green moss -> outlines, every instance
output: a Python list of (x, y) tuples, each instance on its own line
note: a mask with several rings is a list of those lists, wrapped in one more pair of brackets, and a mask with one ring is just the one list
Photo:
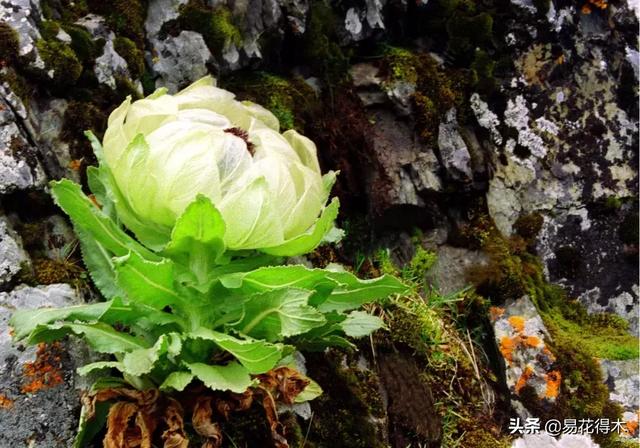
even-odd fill
[(529, 243), (533, 243), (541, 230), (544, 222), (543, 216), (539, 213), (530, 213), (532, 214), (523, 215), (518, 218), (514, 224), (514, 229), (518, 235), (525, 239)]
[(53, 20), (46, 20), (41, 22), (40, 29), (41, 35), (43, 39), (48, 40), (55, 39), (60, 30), (60, 27), (59, 23)]
[[(180, 7), (180, 15), (176, 22), (179, 29), (196, 31), (202, 35), (208, 47), (218, 58), (222, 53), (226, 46), (232, 43), (238, 46), (242, 44), (242, 36), (238, 28), (234, 23), (231, 11), (226, 6), (219, 6), (214, 8), (210, 7), (206, 1), (202, 0), (190, 0), (188, 3)], [(169, 29), (172, 25), (168, 24)]]
[(331, 7), (321, 0), (316, 0), (311, 4), (306, 31), (303, 38), (303, 54), (306, 62), (316, 71), (322, 73), (329, 86), (337, 84), (346, 79), (349, 68), (349, 54), (339, 46), (339, 38), (336, 31), (339, 20), (335, 15)]
[(472, 59), (476, 48), (478, 47), (482, 48), (491, 42), (493, 27), (493, 17), (489, 14), (485, 12), (474, 16), (468, 16), (459, 14), (455, 14), (448, 19), (446, 26), (448, 36), (447, 54), (463, 65), (468, 66)]
[(9, 86), (12, 92), (16, 94), (26, 105), (29, 101), (33, 92), (33, 87), (11, 66), (6, 66), (0, 73), (0, 83), (6, 82)]
[(249, 100), (259, 104), (268, 109), (278, 118), (281, 130), (294, 129), (303, 132), (305, 124), (305, 118), (311, 110), (317, 107), (318, 102), (314, 91), (305, 81), (299, 78), (286, 78), (265, 72), (253, 72), (249, 73), (240, 73), (225, 81), (224, 87), (237, 93), (238, 97), (244, 100)]
[(82, 65), (71, 47), (66, 44), (56, 40), (45, 40), (41, 39), (36, 42), (36, 46), (45, 64), (45, 70), (53, 70), (53, 82), (58, 85), (73, 85), (78, 79), (82, 72)]
[(17, 33), (10, 25), (3, 21), (0, 21), (0, 61), (3, 61), (11, 63), (17, 59), (19, 54), (19, 37)]
[(91, 130), (101, 136), (101, 131), (106, 128), (107, 116), (99, 106), (90, 102), (82, 101), (70, 101), (65, 112), (62, 131), (61, 135), (62, 139), (70, 144), (72, 156), (77, 159), (84, 158), (89, 162), (93, 160), (92, 152), (90, 147), (84, 134), (85, 130)]
[(435, 145), (437, 137), (439, 125), (444, 115), (450, 108), (455, 107), (461, 108), (465, 101), (464, 93), (470, 80), (468, 75), (440, 66), (436, 60), (427, 53), (415, 53), (403, 48), (386, 46), (383, 50), (382, 68), (386, 75), (386, 84), (401, 81), (416, 84), (416, 90), (413, 99), (417, 130), (422, 139)]
[(42, 0), (40, 4), (43, 12), (43, 17), (48, 20), (56, 20), (67, 23), (72, 23), (85, 16), (89, 13), (89, 9), (85, 0)]
[(117, 37), (114, 41), (114, 49), (127, 63), (130, 75), (134, 79), (139, 78), (143, 73), (145, 68), (143, 51), (139, 49), (133, 41), (125, 37)]
[(476, 49), (473, 60), (470, 66), (473, 80), (474, 87), (479, 91), (483, 93), (492, 92), (495, 88), (495, 84), (494, 73), (495, 63), (484, 50)]
[(91, 35), (84, 27), (73, 24), (64, 24), (63, 29), (68, 33), (71, 38), (71, 47), (80, 61), (86, 65), (91, 65), (95, 59), (97, 57), (101, 54), (104, 43), (104, 39), (94, 41)]
[(134, 41), (139, 48), (144, 47), (144, 24), (147, 12), (147, 0), (114, 0), (107, 2), (100, 0), (88, 0), (88, 6), (91, 11), (104, 16), (109, 26), (113, 29), (116, 34), (124, 36)]

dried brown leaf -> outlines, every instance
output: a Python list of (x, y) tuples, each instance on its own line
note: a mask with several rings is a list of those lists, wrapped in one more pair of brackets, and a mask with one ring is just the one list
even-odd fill
[(195, 430), (198, 434), (206, 438), (206, 442), (201, 446), (204, 448), (220, 448), (222, 441), (222, 433), (220, 425), (212, 420), (213, 414), (212, 404), (213, 398), (210, 396), (203, 396), (198, 399), (195, 404), (192, 417), (192, 423)]
[(136, 414), (139, 408), (134, 403), (124, 402), (117, 402), (110, 408), (107, 421), (107, 432), (103, 441), (104, 448), (126, 448), (129, 446), (124, 444), (130, 419)]
[(281, 401), (286, 404), (293, 404), (294, 401), (298, 394), (300, 394), (310, 382), (309, 380), (297, 371), (286, 366), (282, 366), (258, 376), (262, 386), (271, 393), (276, 401)]
[(163, 419), (167, 427), (167, 428), (162, 434), (163, 448), (187, 448), (189, 444), (184, 428), (183, 409), (179, 402), (169, 397), (168, 403), (165, 409)]

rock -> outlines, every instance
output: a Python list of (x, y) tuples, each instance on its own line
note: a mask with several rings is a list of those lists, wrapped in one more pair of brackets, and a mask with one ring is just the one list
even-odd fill
[(543, 432), (539, 434), (528, 434), (514, 441), (511, 448), (599, 448), (599, 445), (594, 442), (590, 437), (586, 435), (568, 434), (564, 435), (559, 439), (557, 440), (552, 436), (547, 433)]
[(497, 127), (500, 125), (500, 121), (495, 113), (490, 110), (488, 104), (481, 99), (479, 94), (475, 93), (470, 96), (470, 105), (473, 112), (479, 125), (490, 132), (493, 142), (497, 145), (501, 145), (503, 140)]
[(433, 151), (418, 141), (410, 122), (398, 118), (390, 111), (380, 108), (371, 111), (371, 121), (373, 119), (376, 136), (373, 142), (375, 157), (382, 167), (384, 188), (379, 196), (372, 198), (374, 213), (378, 215), (389, 214), (390, 219), (392, 215), (390, 208), (400, 206), (425, 207), (424, 196), (442, 189), (442, 184), (438, 174), (439, 167)]
[(0, 216), (0, 287), (9, 282), (21, 269), (24, 263), (28, 263), (29, 259), (22, 246), (20, 237), (12, 229), (9, 222), (4, 217)]
[(515, 400), (525, 386), (531, 387), (540, 399), (554, 402), (558, 395), (562, 378), (560, 372), (551, 369), (556, 358), (544, 343), (550, 336), (535, 306), (527, 295), (519, 299), (506, 302), (503, 308), (492, 307), (490, 311), (496, 343), (505, 363), (506, 383)]
[(126, 61), (115, 51), (114, 47), (113, 38), (110, 38), (105, 44), (102, 55), (98, 57), (95, 61), (94, 71), (99, 82), (108, 86), (112, 89), (116, 90), (116, 79), (120, 77), (128, 79), (130, 76), (128, 70)]
[(443, 166), (454, 179), (462, 181), (468, 181), (472, 179), (473, 175), (470, 164), (470, 155), (464, 140), (460, 133), (455, 108), (451, 108), (447, 113), (443, 122), (439, 124), (438, 145)]
[(16, 110), (6, 89), (0, 85), (0, 195), (14, 191), (40, 187), (44, 185), (46, 177), (37, 155), (37, 151), (30, 142), (22, 123), (23, 116), (16, 115)]
[(154, 51), (157, 57), (152, 60), (153, 69), (160, 77), (156, 83), (157, 87), (165, 87), (173, 94), (182, 87), (204, 76), (208, 73), (207, 65), (213, 61), (213, 57), (205, 43), (201, 34), (191, 31), (182, 31), (176, 37), (169, 36), (163, 41), (153, 41)]
[(429, 271), (428, 276), (431, 284), (435, 286), (442, 295), (447, 295), (455, 293), (462, 290), (469, 285), (465, 275), (470, 267), (480, 267), (488, 263), (488, 257), (483, 253), (479, 251), (473, 251), (463, 248), (454, 247), (449, 245), (443, 244), (433, 248), (437, 253), (437, 261), (433, 268)]
[[(12, 313), (17, 309), (45, 307), (58, 307), (78, 304), (83, 301), (68, 284), (55, 284), (44, 287), (20, 287), (9, 293), (0, 293), (0, 389), (5, 405), (0, 407), (0, 446), (11, 446), (17, 448), (39, 446), (50, 448), (66, 448), (72, 445), (75, 435), (80, 404), (79, 393), (75, 388), (75, 368), (82, 364), (86, 359), (78, 348), (72, 348), (73, 344), (51, 345), (39, 349), (33, 346), (21, 348), (13, 344), (9, 335), (8, 321)], [(48, 371), (46, 379), (43, 373), (39, 373), (38, 367)], [(24, 370), (31, 362), (34, 367)], [(37, 382), (44, 380), (44, 387)]]
[(601, 360), (600, 364), (605, 382), (608, 386), (610, 391), (610, 399), (622, 405), (625, 411), (630, 412), (635, 412), (640, 406), (640, 380), (638, 364), (638, 359), (620, 361), (610, 360)]
[(412, 106), (413, 96), (416, 90), (416, 86), (414, 83), (403, 81), (394, 81), (385, 85), (385, 89), (387, 96), (400, 116), (405, 116), (411, 114), (412, 110)]
[(145, 25), (145, 30), (149, 39), (153, 39), (156, 38), (161, 29), (163, 24), (179, 17), (179, 7), (182, 5), (187, 3), (187, 0), (151, 0), (149, 3)]
[(30, 65), (41, 70), (45, 67), (44, 63), (39, 54), (36, 45), (36, 41), (41, 38), (37, 23), (41, 20), (40, 15), (40, 0), (11, 0), (0, 2), (0, 21), (5, 22), (15, 30), (19, 37), (19, 55), (24, 56), (30, 61)]

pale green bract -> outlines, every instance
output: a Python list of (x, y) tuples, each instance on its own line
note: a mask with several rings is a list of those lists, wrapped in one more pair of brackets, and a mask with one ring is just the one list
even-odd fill
[[(113, 358), (84, 365), (77, 371), (82, 375), (108, 370), (118, 376), (102, 376), (93, 387), (157, 388), (168, 393), (178, 393), (196, 381), (213, 390), (240, 392), (257, 385), (258, 376), (280, 366), (291, 365), (293, 351), (319, 351), (329, 347), (356, 348), (351, 338), (361, 338), (384, 326), (382, 319), (358, 309), (364, 305), (407, 290), (406, 286), (393, 276), (362, 280), (338, 266), (330, 265), (325, 269), (312, 269), (299, 265), (284, 265), (282, 257), (309, 253), (323, 241), (335, 239), (338, 204), (336, 198), (326, 205), (334, 174), (320, 175), (314, 143), (292, 130), (280, 135), (276, 117), (258, 105), (234, 101), (233, 94), (215, 87), (213, 78), (204, 78), (173, 97), (160, 90), (144, 100), (123, 103), (110, 117), (103, 148), (92, 133), (87, 132), (100, 166), (87, 169), (87, 179), (93, 198), (86, 196), (81, 186), (67, 179), (50, 183), (52, 199), (69, 216), (79, 240), (85, 267), (106, 301), (57, 309), (18, 310), (11, 319), (15, 339), (33, 344), (58, 340), (68, 335), (82, 337), (93, 350)], [(106, 403), (96, 404), (95, 419), (83, 412), (75, 447), (80, 447), (97, 433), (106, 420)], [(311, 382), (296, 398), (296, 403), (312, 399), (321, 393), (320, 385)]]
[[(316, 246), (329, 228), (324, 221), (335, 219), (335, 207), (325, 207), (336, 173), (321, 174), (314, 143), (293, 129), (280, 134), (278, 120), (271, 112), (254, 103), (236, 101), (232, 93), (217, 87), (214, 79), (208, 75), (175, 95), (167, 94), (165, 89), (160, 89), (148, 97), (134, 102), (129, 98), (111, 113), (103, 141), (103, 164), (111, 173), (116, 196), (114, 202), (119, 218), (146, 245), (157, 250), (168, 242), (175, 222), (185, 209), (200, 194), (210, 199), (222, 216), (227, 227), (224, 239), (226, 247), (233, 250), (256, 249), (281, 255), (296, 255), (307, 251), (309, 244), (301, 245), (298, 239), (306, 234), (315, 234)], [(322, 213), (330, 215), (320, 222), (319, 218)], [(322, 232), (316, 232), (315, 226), (321, 227)]]

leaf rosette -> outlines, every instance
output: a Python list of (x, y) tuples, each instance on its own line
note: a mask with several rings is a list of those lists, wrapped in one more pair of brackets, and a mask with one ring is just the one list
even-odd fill
[[(93, 350), (111, 358), (80, 367), (80, 375), (107, 370), (118, 376), (100, 378), (99, 383), (176, 393), (197, 382), (210, 390), (239, 394), (265, 387), (260, 382), (279, 369), (290, 368), (295, 350), (322, 350), (331, 346), (354, 348), (351, 338), (365, 337), (384, 325), (380, 318), (359, 310), (363, 305), (406, 290), (406, 286), (391, 275), (363, 281), (337, 265), (317, 270), (298, 265), (284, 265), (281, 257), (309, 253), (331, 233), (338, 206), (337, 199), (326, 206), (334, 174), (320, 175), (314, 143), (292, 130), (280, 135), (276, 118), (257, 104), (236, 102), (231, 93), (215, 87), (213, 79), (204, 78), (173, 97), (161, 89), (146, 99), (132, 103), (128, 100), (111, 114), (103, 148), (93, 134), (87, 133), (100, 164), (87, 170), (90, 196), (86, 196), (81, 186), (67, 179), (50, 183), (51, 193), (58, 206), (70, 217), (79, 240), (85, 265), (105, 301), (59, 309), (18, 310), (11, 319), (15, 339), (33, 344), (58, 340), (68, 335), (81, 336)], [(300, 391), (286, 400), (308, 401), (321, 393), (319, 386), (307, 377), (299, 377)], [(97, 431), (86, 428), (92, 419), (82, 417), (77, 446)]]

